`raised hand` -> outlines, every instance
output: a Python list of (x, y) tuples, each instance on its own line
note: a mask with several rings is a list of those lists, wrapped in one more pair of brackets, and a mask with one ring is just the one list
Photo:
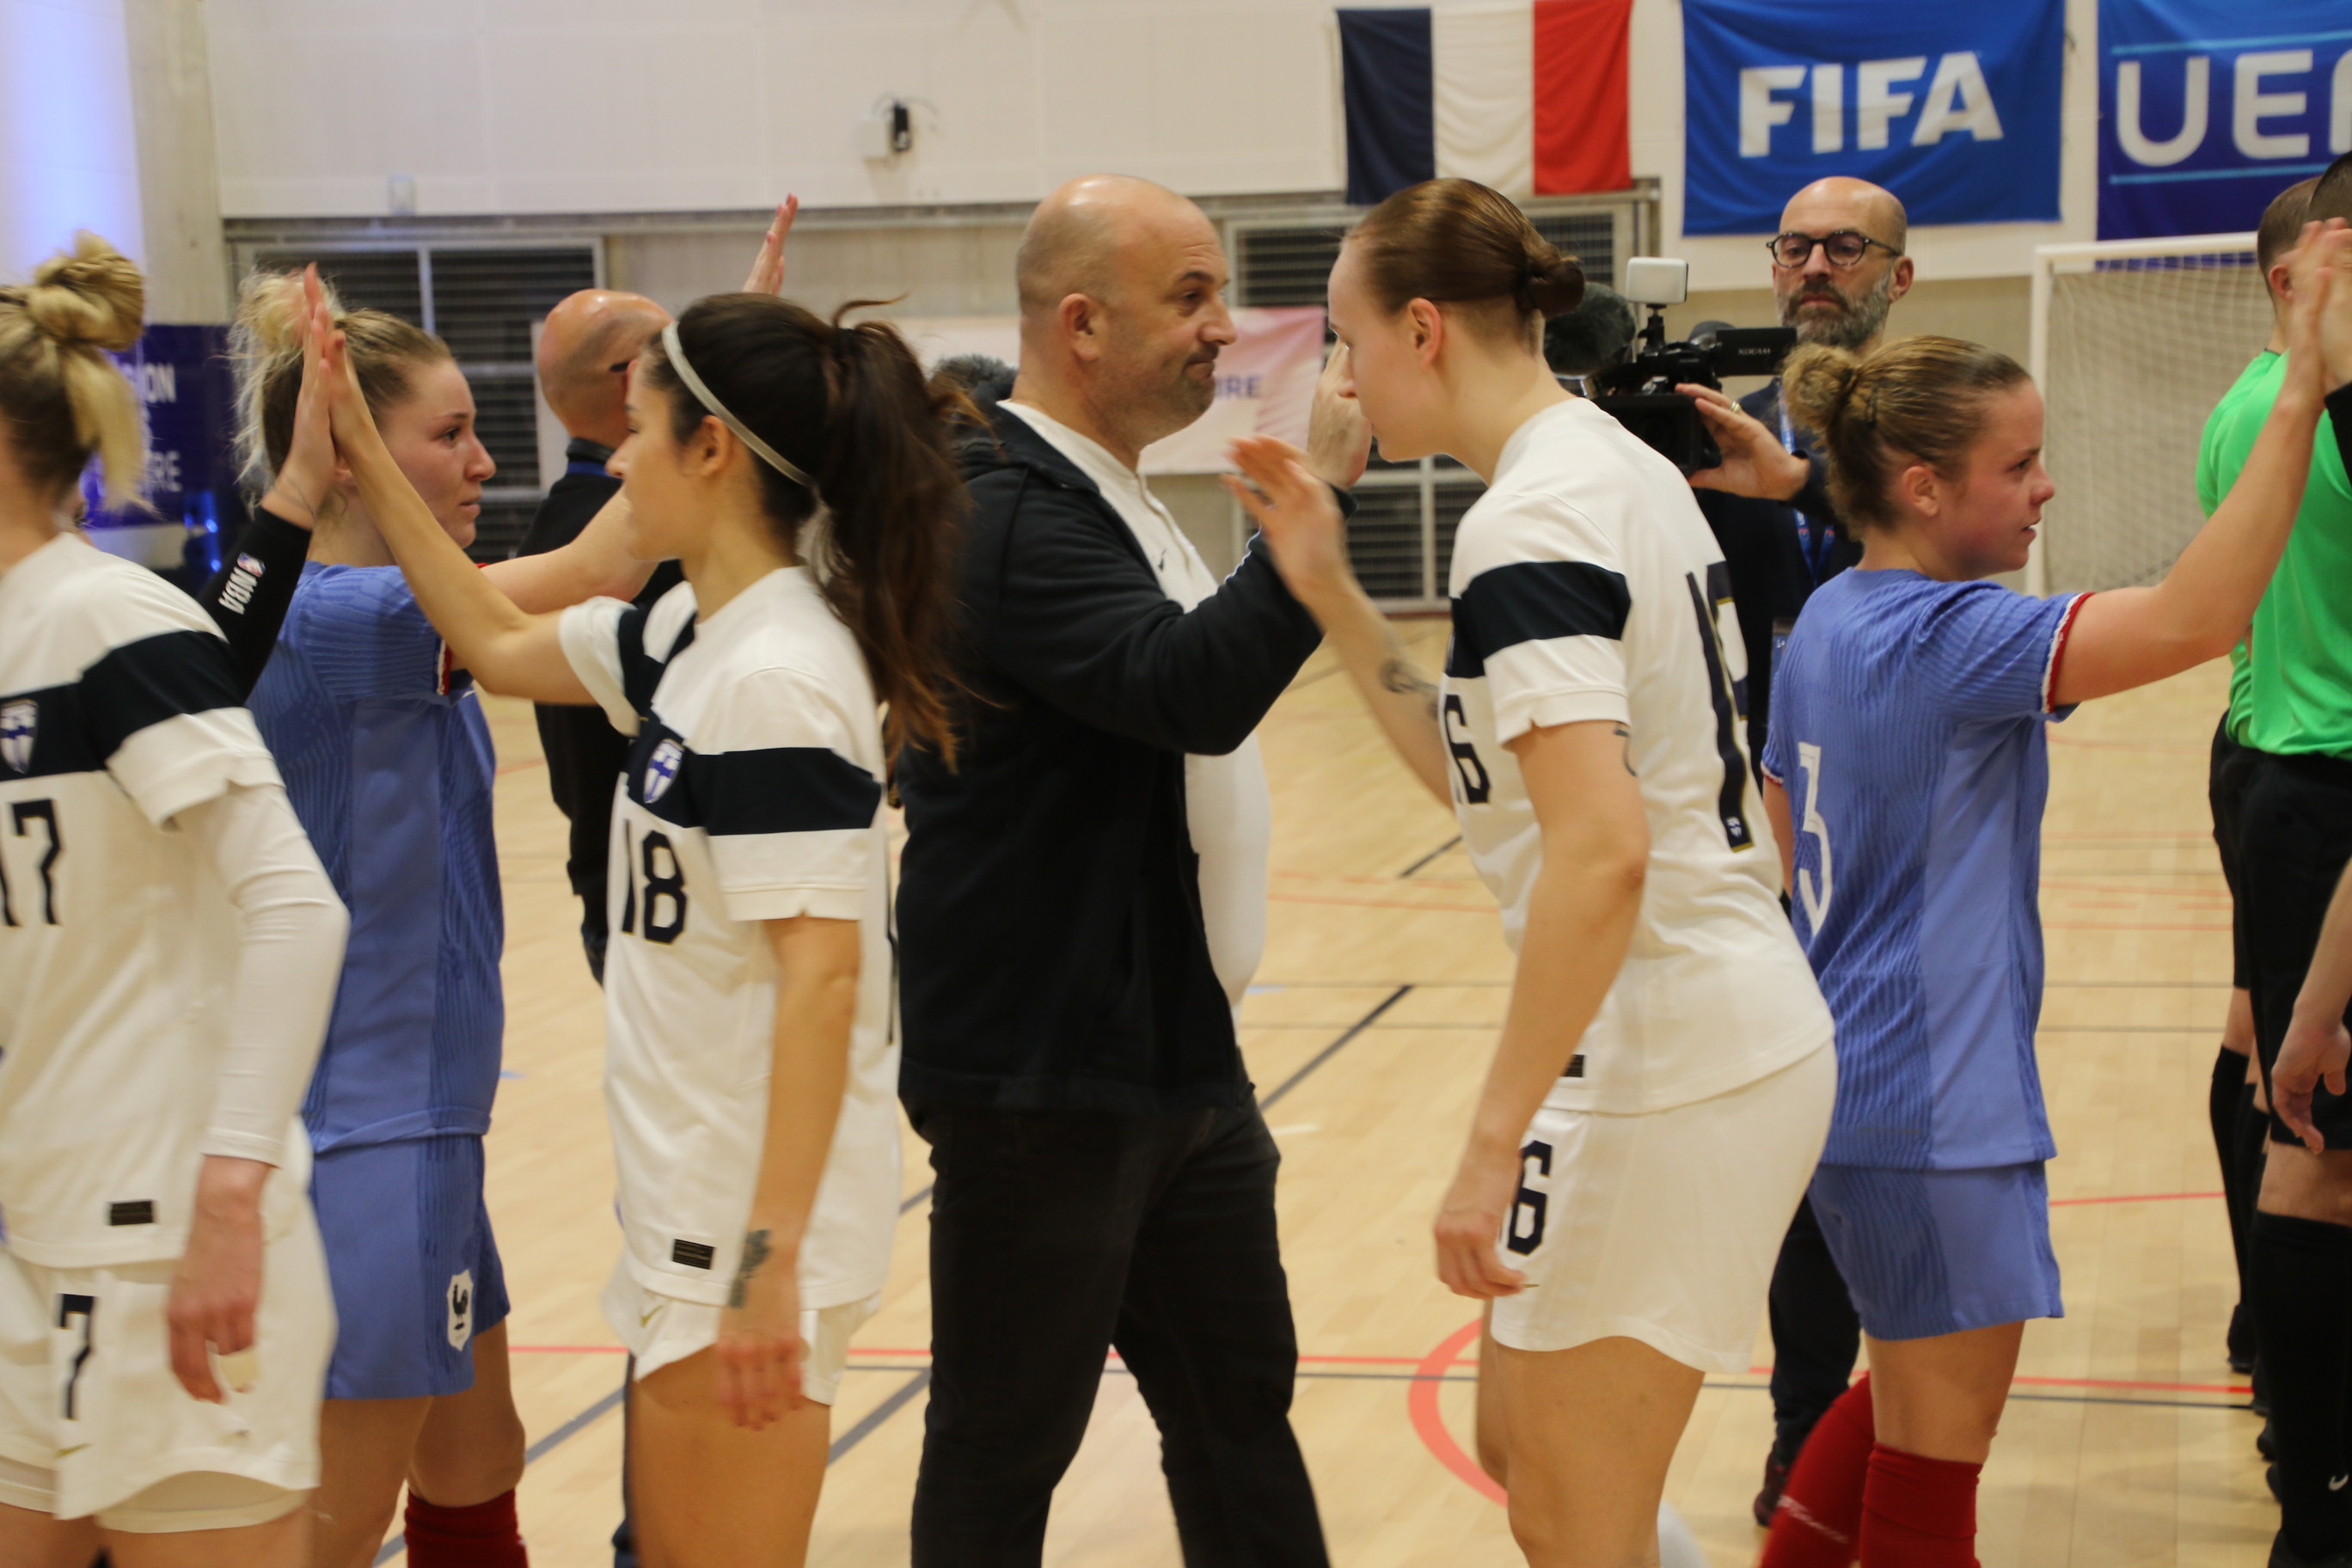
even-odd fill
[(2289, 311), (2285, 330), (2288, 345), (2287, 376), (2322, 394), (2352, 379), (2352, 279), (2343, 276), (2352, 266), (2352, 233), (2338, 217), (2306, 225), (2295, 247), (2287, 257)]
[(331, 315), (326, 308), (315, 263), (304, 268), (303, 366), (291, 442), (262, 506), (297, 527), (314, 527), (335, 479), (337, 459), (330, 421), (332, 392), (321, 364), (325, 336), (333, 333)]
[(1785, 500), (1799, 493), (1810, 474), (1810, 465), (1804, 458), (1789, 452), (1775, 433), (1747, 413), (1723, 391), (1696, 384), (1677, 384), (1675, 391), (1693, 399), (1697, 412), (1715, 438), (1723, 458), (1719, 466), (1691, 473), (1688, 481), (1693, 488), (1716, 489), (1746, 497)]
[(1272, 437), (1252, 437), (1236, 439), (1231, 451), (1245, 479), (1226, 475), (1224, 484), (1255, 520), (1271, 549), (1276, 567), (1295, 596), (1310, 607), (1351, 582), (1346, 553), (1344, 523), (1329, 487), (1309, 468), (1303, 454), (1286, 443)]
[(784, 246), (795, 218), (799, 205), (796, 195), (789, 195), (776, 209), (774, 217), (765, 234), (742, 291), (774, 295), (781, 293), (785, 275)]
[(1369, 461), (1373, 433), (1355, 396), (1349, 352), (1345, 344), (1334, 344), (1314, 390), (1309, 424), (1307, 465), (1316, 475), (1339, 489), (1352, 489), (1362, 475)]

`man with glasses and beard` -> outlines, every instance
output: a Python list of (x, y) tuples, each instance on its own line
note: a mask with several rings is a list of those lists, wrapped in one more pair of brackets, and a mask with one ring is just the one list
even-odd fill
[[(1736, 402), (1719, 390), (1685, 384), (1724, 456), (1720, 465), (1689, 479), (1724, 552), (1748, 659), (1747, 704), (1750, 759), (1760, 756), (1768, 731), (1774, 654), (1814, 589), (1860, 559), (1861, 544), (1843, 529), (1828, 495), (1827, 463), (1814, 434), (1790, 418), (1778, 379)], [(1828, 343), (1864, 355), (1879, 344), (1891, 307), (1913, 286), (1905, 208), (1892, 192), (1858, 179), (1830, 176), (1803, 187), (1785, 206), (1779, 233), (1767, 242), (1781, 324), (1794, 328), (1801, 343)], [(1859, 1321), (1808, 1202), (1799, 1208), (1777, 1262), (1768, 1303), (1776, 1356), (1771, 1383), (1776, 1434), (1754, 1510), (1758, 1523), (1768, 1527), (1790, 1467), (1812, 1427), (1844, 1392), (1859, 1352)]]
[[(898, 910), (905, 1106), (931, 1158), (932, 1375), (913, 1512), (914, 1568), (1001, 1568), (1038, 1563), (1053, 1492), (1082, 1437), (1114, 1347), (1151, 1409), (1185, 1562), (1321, 1568), (1327, 1559), (1312, 1489), (1288, 1418), (1297, 1351), (1275, 1223), (1276, 1152), (1237, 1047), (1234, 1018), (1264, 943), (1270, 806), (1254, 731), (1322, 637), (1255, 541), (1220, 583), (1137, 470), (1143, 447), (1190, 425), (1211, 406), (1220, 349), (1235, 342), (1218, 231), (1190, 200), (1146, 181), (1097, 174), (1069, 182), (1037, 207), (1017, 255), (1022, 342), (1015, 379), (973, 388), (982, 418), (961, 452), (971, 501), (960, 577), (961, 707), (956, 763), (909, 752), (896, 776), (909, 826)], [(1362, 473), (1370, 435), (1327, 371), (1310, 419), (1310, 459), (1341, 490)]]

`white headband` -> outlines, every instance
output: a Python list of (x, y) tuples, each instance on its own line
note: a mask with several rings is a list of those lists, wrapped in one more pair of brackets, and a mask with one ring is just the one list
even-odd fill
[(680, 342), (677, 321), (673, 320), (666, 325), (660, 335), (670, 364), (701, 405), (739, 437), (756, 455), (785, 477), (814, 492), (817, 488), (813, 479), (749, 429), (716, 398), (687, 360)]

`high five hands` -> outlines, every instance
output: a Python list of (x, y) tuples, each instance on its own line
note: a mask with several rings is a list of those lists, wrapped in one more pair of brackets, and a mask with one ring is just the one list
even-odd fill
[(781, 293), (785, 276), (784, 246), (798, 212), (799, 204), (796, 195), (788, 194), (783, 202), (777, 206), (774, 217), (765, 234), (742, 291), (773, 295)]

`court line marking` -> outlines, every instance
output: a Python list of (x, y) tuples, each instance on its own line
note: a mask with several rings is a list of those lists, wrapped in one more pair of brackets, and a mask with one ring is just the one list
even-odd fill
[(1459, 833), (1413, 863), (1399, 874), (1397, 879), (1408, 879), (1448, 852), (1463, 843), (1463, 837)]
[[(1258, 1102), (1260, 1113), (1270, 1109), (1306, 1078), (1375, 1023), (1388, 1010), (1416, 987), (1412, 984), (1401, 984), (1353, 1025)], [(898, 1212), (902, 1216), (929, 1197), (936, 1184), (928, 1184), (902, 1201)]]
[(848, 1370), (907, 1370), (915, 1373), (910, 1378), (828, 1447), (828, 1466), (836, 1463), (887, 1421), (929, 1385), (932, 1376), (931, 1368), (925, 1366), (919, 1368), (856, 1369)]

